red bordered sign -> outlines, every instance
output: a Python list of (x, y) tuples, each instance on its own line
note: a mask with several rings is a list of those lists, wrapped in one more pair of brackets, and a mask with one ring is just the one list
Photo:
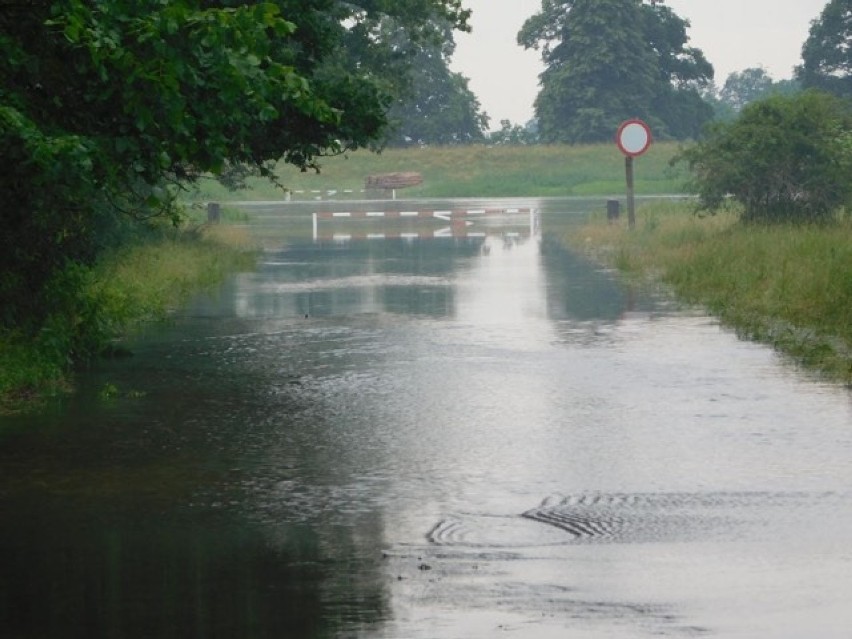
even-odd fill
[(626, 157), (637, 157), (645, 153), (651, 145), (652, 141), (652, 136), (650, 127), (643, 121), (639, 119), (632, 119), (624, 122), (620, 125), (616, 137), (616, 141), (619, 149)]

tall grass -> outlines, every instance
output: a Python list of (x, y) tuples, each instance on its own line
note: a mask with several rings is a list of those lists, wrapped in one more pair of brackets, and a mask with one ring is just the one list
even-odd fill
[(157, 241), (131, 246), (105, 256), (94, 268), (70, 268), (63, 283), (62, 299), (57, 301), (57, 311), (35, 336), (8, 330), (0, 332), (0, 413), (30, 405), (32, 398), (66, 390), (70, 384), (68, 374), (75, 362), (105, 349), (113, 338), (130, 329), (139, 322), (164, 317), (196, 291), (219, 282), (228, 273), (240, 268), (252, 268), (256, 257), (247, 232), (233, 227), (215, 226), (202, 232), (166, 234)]
[[(406, 197), (527, 197), (604, 195), (624, 192), (624, 160), (614, 144), (577, 146), (557, 145), (509, 146), (490, 146), (480, 145), (399, 149), (388, 149), (379, 154), (365, 151), (324, 159), (320, 173), (302, 173), (290, 166), (279, 166), (278, 175), (282, 185), (295, 191), (341, 191), (348, 189), (360, 194), (368, 175), (404, 171), (420, 172), (425, 180), (422, 185), (405, 189), (402, 193)], [(682, 191), (685, 176), (681, 169), (672, 169), (668, 163), (678, 150), (674, 142), (653, 145), (650, 151), (636, 161), (636, 190), (641, 194), (677, 193)], [(202, 200), (271, 200), (284, 198), (284, 192), (262, 179), (249, 179), (247, 191), (229, 192), (210, 178), (201, 181), (192, 197)]]
[(632, 233), (621, 224), (611, 226), (599, 216), (570, 237), (570, 243), (585, 246), (629, 275), (662, 279), (684, 300), (702, 305), (746, 336), (770, 343), (807, 365), (820, 370), (837, 379), (852, 383), (852, 220), (847, 218), (830, 225), (743, 225), (733, 213), (704, 218), (694, 216), (687, 204), (649, 204), (638, 212), (636, 230)]
[(129, 247), (108, 256), (97, 266), (86, 294), (96, 301), (100, 309), (115, 325), (115, 332), (122, 330), (131, 322), (161, 317), (185, 301), (193, 292), (217, 284), (228, 273), (240, 267), (252, 268), (254, 260), (251, 241), (246, 230), (227, 226), (212, 226), (204, 230), (199, 236), (179, 234), (164, 238), (156, 243)]

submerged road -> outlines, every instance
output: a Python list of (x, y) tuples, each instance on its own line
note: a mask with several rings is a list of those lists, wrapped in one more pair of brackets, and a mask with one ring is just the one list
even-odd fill
[[(255, 271), (237, 275), (212, 294), (199, 297), (166, 326), (152, 328), (133, 343), (134, 357), (83, 373), (76, 396), (40, 416), (4, 418), (0, 449), (0, 634), (10, 637), (148, 637), (523, 638), (749, 637), (847, 639), (852, 629), (852, 404), (848, 390), (816, 380), (764, 346), (742, 341), (698, 310), (681, 307), (662, 293), (635, 290), (554, 240), (565, 219), (588, 210), (589, 202), (552, 200), (545, 202), (462, 202), (463, 207), (533, 206), (542, 212), (540, 227), (512, 215), (496, 216), (460, 236), (414, 238), (412, 227), (390, 231), (366, 219), (322, 217), (314, 240), (312, 214), (328, 204), (293, 204), (252, 214), (266, 248)], [(120, 390), (115, 397), (103, 397), (106, 383)], [(453, 209), (457, 202), (422, 205)]]

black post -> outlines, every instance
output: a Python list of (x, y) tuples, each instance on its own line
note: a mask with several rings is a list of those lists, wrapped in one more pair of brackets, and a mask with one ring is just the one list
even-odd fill
[(628, 156), (625, 163), (626, 167), (627, 195), (628, 221), (628, 225), (630, 229), (635, 228), (635, 202), (634, 179), (634, 174), (633, 157)]
[(220, 204), (217, 202), (209, 202), (207, 206), (208, 218), (208, 223), (214, 224), (219, 223), (221, 217), (221, 213)]
[(607, 201), (607, 218), (610, 223), (614, 223), (619, 219), (620, 213), (620, 204), (618, 200), (611, 199)]

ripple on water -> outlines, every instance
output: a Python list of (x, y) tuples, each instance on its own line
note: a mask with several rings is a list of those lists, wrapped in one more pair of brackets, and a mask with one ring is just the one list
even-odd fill
[(430, 529), (426, 536), (430, 543), (440, 546), (483, 547), (526, 547), (576, 543), (629, 543), (685, 541), (740, 537), (752, 528), (768, 525), (766, 520), (783, 517), (785, 513), (800, 512), (809, 507), (831, 507), (824, 502), (837, 496), (830, 494), (741, 492), (735, 493), (596, 493), (548, 496), (540, 505), (515, 516), (497, 516), (477, 514), (456, 514), (443, 518)]
[(520, 517), (459, 514), (442, 518), (427, 534), (427, 539), (435, 545), (446, 546), (484, 547), (516, 547), (559, 544), (566, 543), (570, 540), (566, 532), (555, 527), (545, 528), (534, 522)]

